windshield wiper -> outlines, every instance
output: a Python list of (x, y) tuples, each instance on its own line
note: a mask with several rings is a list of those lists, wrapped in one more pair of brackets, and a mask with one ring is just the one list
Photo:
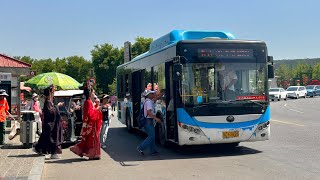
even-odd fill
[(244, 101), (253, 103), (258, 105), (264, 107), (264, 104), (262, 104), (258, 102), (248, 99), (239, 99), (237, 100), (230, 100), (230, 102)]

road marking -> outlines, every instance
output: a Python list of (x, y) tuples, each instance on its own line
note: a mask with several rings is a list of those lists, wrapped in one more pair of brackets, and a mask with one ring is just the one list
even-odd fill
[(287, 124), (293, 125), (297, 126), (304, 127), (305, 125), (293, 123), (284, 121), (274, 120), (273, 119), (269, 121), (275, 122)]
[(303, 114), (305, 112), (297, 111), (299, 110), (290, 109), (289, 110)]
[(287, 106), (287, 102), (284, 106), (286, 107)]

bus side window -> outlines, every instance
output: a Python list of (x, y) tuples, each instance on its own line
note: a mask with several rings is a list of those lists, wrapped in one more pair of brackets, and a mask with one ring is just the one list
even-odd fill
[(144, 90), (148, 89), (151, 90), (152, 90), (152, 85), (153, 87), (152, 83), (151, 74), (152, 76), (151, 68), (146, 68), (145, 70), (144, 77), (145, 81), (145, 85)]

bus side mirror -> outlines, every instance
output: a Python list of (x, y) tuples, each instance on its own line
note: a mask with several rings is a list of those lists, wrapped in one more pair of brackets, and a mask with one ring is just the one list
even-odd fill
[(182, 64), (178, 63), (179, 64), (174, 64), (173, 67), (173, 80), (177, 81), (181, 81), (182, 79)]
[(267, 57), (268, 65), (268, 77), (269, 79), (274, 78), (275, 75), (274, 70), (273, 60), (273, 56), (269, 56)]
[(268, 66), (268, 77), (269, 79), (274, 78), (275, 74), (274, 73), (274, 66), (270, 64)]

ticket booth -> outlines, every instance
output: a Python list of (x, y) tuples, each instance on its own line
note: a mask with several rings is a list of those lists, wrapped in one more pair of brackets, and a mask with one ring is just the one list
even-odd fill
[[(30, 75), (30, 71), (31, 65), (22, 61), (18, 60), (2, 54), (0, 54), (0, 89), (5, 89), (7, 93), (9, 96), (7, 99), (10, 108), (9, 111), (16, 119), (20, 118), (20, 78), (22, 76), (26, 76)], [(11, 121), (7, 121), (7, 127), (11, 127)]]

